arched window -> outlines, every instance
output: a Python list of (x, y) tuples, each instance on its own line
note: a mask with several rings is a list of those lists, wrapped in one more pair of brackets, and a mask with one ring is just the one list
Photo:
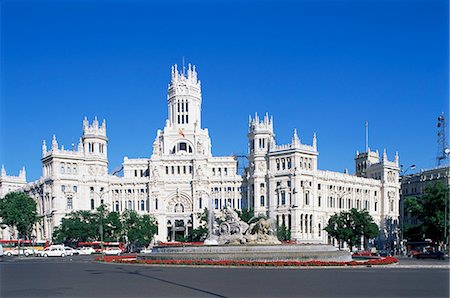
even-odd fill
[(177, 203), (174, 207), (174, 212), (176, 213), (180, 213), (184, 212), (184, 208), (183, 204), (179, 203)]
[(263, 206), (261, 207), (265, 206), (265, 197), (262, 195), (260, 198), (260, 206)]
[(118, 212), (119, 212), (119, 201), (115, 201), (115, 211)]
[(91, 210), (94, 210), (95, 208), (95, 202), (93, 198), (91, 200)]
[(145, 205), (144, 200), (141, 200), (141, 205), (140, 203), (141, 207), (141, 211), (144, 211), (145, 209)]
[(300, 232), (303, 233), (303, 214), (301, 214), (300, 217)]

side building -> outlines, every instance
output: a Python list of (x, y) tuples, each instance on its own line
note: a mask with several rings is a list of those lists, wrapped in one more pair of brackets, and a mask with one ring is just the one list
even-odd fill
[[(432, 187), (439, 182), (442, 186), (447, 187), (450, 185), (450, 166), (442, 166), (431, 169), (425, 169), (413, 174), (405, 175), (401, 176), (400, 214), (402, 235), (406, 233), (407, 228), (414, 227), (420, 225), (420, 221), (405, 210), (405, 200), (409, 197), (418, 197), (423, 195), (427, 187)], [(415, 240), (424, 240), (423, 235), (411, 234), (410, 237)], [(406, 240), (405, 236), (401, 237)]]
[(249, 206), (253, 206), (256, 213), (267, 214), (280, 225), (284, 225), (290, 230), (292, 239), (302, 243), (334, 243), (323, 229), (327, 224), (329, 218), (335, 213), (353, 208), (360, 210), (367, 209), (380, 228), (380, 246), (390, 246), (389, 239), (393, 242), (398, 238), (399, 209), (398, 154), (396, 154), (393, 161), (389, 161), (385, 151), (380, 158), (378, 151), (357, 152), (355, 159), (356, 165), (356, 175), (327, 171), (318, 170), (318, 160), (317, 139), (314, 133), (311, 145), (302, 144), (295, 129), (291, 144), (281, 145), (276, 144), (273, 127), (273, 118), (266, 115), (261, 121), (257, 115), (249, 120), (248, 142), (248, 151), (249, 167), (247, 175)]

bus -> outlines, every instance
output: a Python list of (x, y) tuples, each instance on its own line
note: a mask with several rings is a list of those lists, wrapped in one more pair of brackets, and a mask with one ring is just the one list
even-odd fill
[[(101, 242), (99, 241), (93, 241), (91, 242), (78, 242), (77, 247), (77, 248), (86, 247), (91, 247), (95, 249), (96, 253), (101, 253)], [(103, 245), (104, 249), (112, 247), (121, 249), (123, 253), (125, 250), (125, 246), (123, 242), (103, 242)]]
[(36, 241), (19, 239), (9, 239), (11, 240), (0, 239), (0, 243), (3, 247), (4, 252), (20, 247), (22, 249), (32, 249), (40, 251), (45, 249), (45, 248), (49, 246), (49, 242), (47, 241)]
[(416, 241), (406, 242), (407, 248), (407, 252), (408, 256), (413, 256), (416, 254), (425, 252), (425, 250), (426, 250), (433, 246), (432, 240), (430, 239), (425, 239), (421, 241)]

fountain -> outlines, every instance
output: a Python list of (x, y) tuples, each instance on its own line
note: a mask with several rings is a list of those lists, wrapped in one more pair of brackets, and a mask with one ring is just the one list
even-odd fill
[(210, 210), (209, 219), (208, 236), (203, 245), (183, 245), (181, 242), (179, 246), (154, 246), (151, 253), (139, 255), (139, 259), (165, 260), (235, 260), (258, 261), (333, 261), (344, 262), (351, 261), (351, 254), (347, 251), (341, 251), (330, 245), (320, 244), (283, 244), (277, 239), (274, 226), (274, 222), (270, 219), (261, 218), (254, 222), (249, 224), (243, 222), (235, 211), (230, 208), (224, 208), (215, 221), (213, 212)]

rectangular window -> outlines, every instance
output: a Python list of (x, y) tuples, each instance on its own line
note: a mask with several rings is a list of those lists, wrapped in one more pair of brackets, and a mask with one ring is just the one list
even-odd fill
[(284, 191), (281, 193), (281, 204), (284, 205), (286, 204), (286, 195)]
[(202, 206), (202, 197), (200, 197), (199, 200), (199, 209), (200, 209), (204, 208)]
[(213, 208), (218, 209), (219, 209), (219, 201), (216, 197), (214, 201), (215, 207)]
[(264, 207), (265, 205), (265, 200), (264, 196), (261, 196), (260, 199), (260, 206)]
[(319, 196), (318, 199), (318, 207), (321, 207), (321, 196)]
[(71, 210), (72, 208), (73, 210), (73, 201), (71, 197), (67, 198), (67, 209)]

